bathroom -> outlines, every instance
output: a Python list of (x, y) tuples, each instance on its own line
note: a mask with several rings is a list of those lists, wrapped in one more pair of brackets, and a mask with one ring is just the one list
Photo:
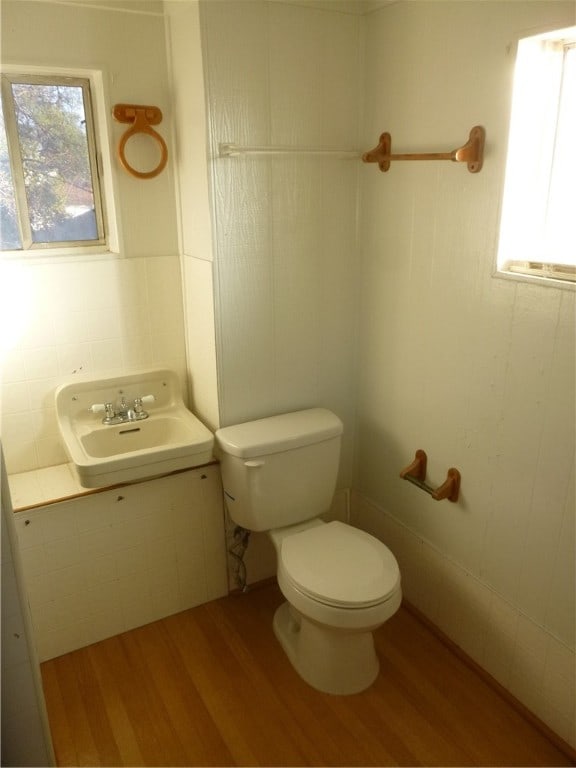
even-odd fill
[[(113, 155), (124, 128), (108, 121), (110, 164), (119, 256), (3, 260), (0, 284), (11, 288), (1, 301), (2, 326), (15, 333), (3, 360), (2, 445), (10, 477), (65, 463), (55, 420), (52, 393), (61, 380), (77, 373), (100, 375), (151, 367), (172, 367), (187, 381), (191, 408), (210, 429), (320, 404), (340, 415), (345, 428), (335, 513), (386, 542), (399, 561), (405, 597), (559, 736), (574, 747), (574, 655), (574, 293), (570, 290), (494, 277), (516, 40), (521, 36), (575, 24), (573, 2), (172, 2), (40, 2), (2, 1), (2, 63), (103, 71), (107, 112), (117, 102), (159, 105), (165, 117), (159, 128), (168, 145), (171, 161), (156, 179), (141, 181), (123, 172)], [(367, 152), (387, 130), (397, 151), (448, 150), (464, 141), (473, 125), (484, 125), (487, 134), (484, 167), (475, 176), (453, 163), (397, 163), (386, 173), (349, 157), (220, 158), (219, 142), (264, 146), (313, 146)], [(430, 482), (441, 484), (448, 466), (458, 467), (463, 479), (459, 503), (436, 502), (397, 476), (419, 447), (427, 450)], [(250, 582), (272, 577), (275, 565), (266, 542), (255, 537), (246, 554)]]

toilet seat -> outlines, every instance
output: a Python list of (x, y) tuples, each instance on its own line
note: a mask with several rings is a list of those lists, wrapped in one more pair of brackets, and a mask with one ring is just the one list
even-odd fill
[(303, 595), (328, 606), (351, 609), (366, 608), (380, 604), (396, 593), (399, 587), (400, 575), (396, 559), (384, 544), (366, 532), (337, 521), (329, 523), (286, 536), (282, 541), (279, 566), (284, 578)]

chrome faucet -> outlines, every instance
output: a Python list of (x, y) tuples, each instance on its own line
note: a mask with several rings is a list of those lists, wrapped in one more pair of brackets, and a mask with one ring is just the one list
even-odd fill
[(122, 396), (116, 410), (115, 415), (118, 419), (120, 423), (122, 422), (134, 420), (135, 413), (133, 405), (129, 405), (126, 400), (125, 396)]
[(148, 418), (149, 414), (143, 407), (143, 403), (150, 403), (155, 401), (155, 395), (145, 395), (147, 396), (137, 397), (131, 403), (127, 402), (125, 396), (122, 396), (119, 402), (115, 405), (111, 402), (93, 404), (88, 410), (93, 413), (104, 412), (105, 415), (101, 422), (106, 425), (114, 425), (134, 421), (142, 420)]

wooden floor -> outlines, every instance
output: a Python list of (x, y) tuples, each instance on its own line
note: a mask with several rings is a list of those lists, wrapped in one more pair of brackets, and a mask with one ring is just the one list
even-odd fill
[(550, 743), (410, 613), (403, 608), (375, 634), (382, 670), (376, 683), (364, 693), (341, 698), (317, 692), (305, 684), (292, 669), (272, 632), (272, 614), (282, 598), (275, 584), (233, 596), (187, 611), (42, 664), (42, 674), (58, 766), (295, 766), (304, 765), (327, 766), (474, 766), (570, 766), (569, 760)]

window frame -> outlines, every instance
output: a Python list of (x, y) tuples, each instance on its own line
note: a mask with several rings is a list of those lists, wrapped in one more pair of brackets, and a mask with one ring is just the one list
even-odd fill
[[(98, 123), (95, 105), (99, 95), (93, 93), (96, 87), (94, 73), (62, 71), (57, 68), (51, 70), (13, 66), (1, 68), (0, 77), (0, 86), (2, 93), (4, 119), (20, 235), (22, 248), (0, 250), (0, 258), (18, 256), (22, 257), (39, 256), (75, 255), (107, 252), (111, 252), (111, 232), (108, 225), (110, 219), (104, 180), (101, 146), (102, 131)], [(23, 171), (12, 90), (13, 83), (82, 87), (88, 158), (91, 176), (97, 234), (97, 239), (85, 240), (66, 240), (46, 242), (33, 242)]]
[[(509, 125), (508, 147), (504, 183), (502, 189), (499, 222), (496, 240), (496, 262), (494, 276), (513, 280), (576, 290), (576, 265), (539, 257), (536, 251), (526, 253), (524, 259), (518, 242), (514, 243), (509, 221), (515, 219), (517, 224), (518, 215), (512, 216), (507, 210), (513, 207), (509, 191), (510, 177), (519, 171), (511, 162), (511, 154), (517, 150), (512, 144), (515, 140), (517, 127), (520, 120), (519, 110), (515, 110), (516, 90), (517, 85), (515, 76)], [(556, 167), (556, 145), (558, 133), (560, 105), (567, 96), (562, 91), (567, 50), (576, 47), (576, 26), (522, 35), (517, 41), (515, 69), (518, 65), (520, 44), (535, 45), (540, 44), (542, 49), (556, 50), (561, 63), (556, 65), (558, 90), (554, 105), (554, 119), (540, 122), (541, 130), (549, 130), (553, 136), (534, 145), (534, 151), (549, 154), (549, 162), (539, 165), (538, 172), (546, 191), (532, 196), (532, 205), (536, 205), (542, 224), (534, 231), (544, 236), (547, 226), (551, 183)]]

